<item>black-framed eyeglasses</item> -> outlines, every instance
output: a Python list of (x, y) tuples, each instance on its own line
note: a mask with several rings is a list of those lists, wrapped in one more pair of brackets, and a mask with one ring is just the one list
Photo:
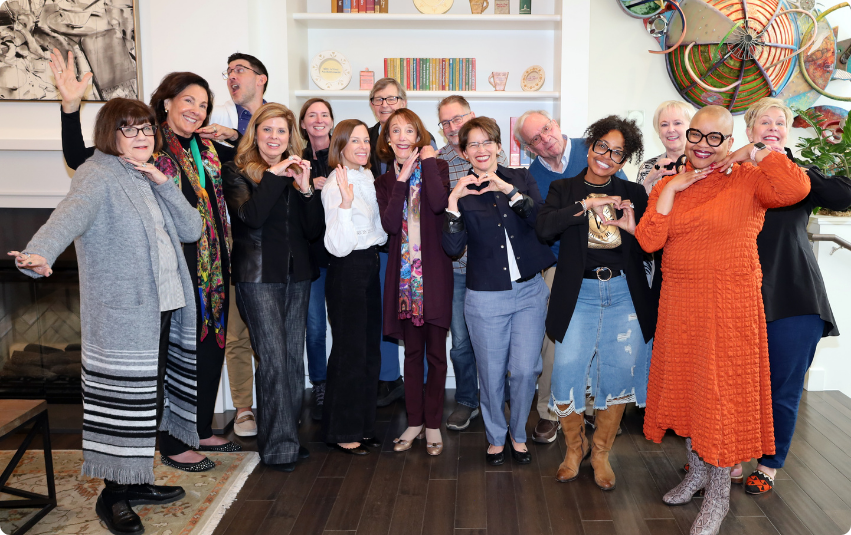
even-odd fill
[(253, 72), (258, 75), (263, 75), (263, 74), (249, 67), (241, 65), (238, 65), (233, 68), (229, 68), (222, 73), (223, 79), (227, 80), (230, 74), (234, 72), (238, 75), (242, 75), (247, 71)]
[(541, 130), (541, 131), (530, 140), (528, 144), (531, 146), (537, 146), (542, 140), (544, 136), (550, 137), (554, 125), (554, 121), (551, 119)]
[(126, 138), (134, 138), (138, 136), (140, 130), (144, 135), (149, 137), (154, 136), (157, 130), (157, 125), (145, 125), (140, 127), (134, 126), (124, 126), (118, 128)]
[(439, 127), (445, 130), (447, 128), (451, 125), (458, 126), (463, 125), (463, 118), (471, 114), (473, 112), (469, 112), (462, 115), (458, 115), (447, 120), (438, 123)]
[(379, 106), (386, 102), (389, 105), (393, 105), (397, 103), (402, 98), (398, 96), (390, 96), (388, 97), (374, 97), (369, 100), (374, 106)]
[(623, 150), (610, 148), (606, 142), (602, 140), (598, 140), (593, 143), (592, 150), (593, 152), (599, 155), (605, 155), (609, 153), (611, 158), (614, 163), (619, 164), (623, 163), (626, 158), (626, 154)]
[(686, 129), (686, 137), (689, 142), (693, 144), (699, 144), (705, 137), (707, 144), (711, 147), (718, 147), (727, 139), (733, 135), (724, 135), (719, 132), (711, 132), (707, 134), (702, 133), (701, 131), (693, 128)]

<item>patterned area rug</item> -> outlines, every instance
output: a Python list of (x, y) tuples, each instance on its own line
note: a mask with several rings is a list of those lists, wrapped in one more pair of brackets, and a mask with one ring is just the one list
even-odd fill
[[(218, 466), (211, 471), (200, 473), (189, 473), (162, 466), (157, 451), (154, 469), (157, 485), (180, 485), (186, 490), (186, 496), (177, 502), (160, 506), (144, 505), (134, 508), (145, 524), (145, 535), (210, 535), (260, 460), (257, 452), (222, 453), (206, 453)], [(78, 450), (54, 450), (53, 457), (58, 506), (29, 531), (27, 535), (54, 535), (99, 534), (108, 532), (95, 514), (95, 503), (103, 485), (102, 480), (81, 476), (82, 452)], [(47, 495), (43, 451), (34, 450), (25, 454), (8, 483), (9, 487)], [(0, 509), (0, 530), (8, 534), (25, 522), (34, 509)], [(0, 469), (6, 466), (14, 452), (4, 450), (0, 455)], [(0, 499), (17, 499), (13, 496), (0, 493)]]

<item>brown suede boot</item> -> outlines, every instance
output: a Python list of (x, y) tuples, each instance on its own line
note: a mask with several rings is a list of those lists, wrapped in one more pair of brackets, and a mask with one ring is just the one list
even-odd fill
[[(566, 417), (561, 417), (560, 421), (565, 439), (566, 449), (566, 455), (564, 460), (560, 465), (556, 477), (559, 482), (566, 482), (571, 481), (577, 478), (582, 460), (587, 457), (591, 450), (590, 445), (585, 433), (585, 424), (583, 414), (574, 412)], [(566, 405), (563, 409), (560, 405), (559, 410), (566, 410)]]
[(593, 439), (593, 445), (591, 455), (591, 463), (594, 470), (596, 484), (603, 490), (610, 490), (614, 489), (616, 481), (615, 475), (609, 462), (609, 453), (617, 433), (626, 405), (622, 404), (609, 406), (606, 410), (596, 410), (596, 429)]

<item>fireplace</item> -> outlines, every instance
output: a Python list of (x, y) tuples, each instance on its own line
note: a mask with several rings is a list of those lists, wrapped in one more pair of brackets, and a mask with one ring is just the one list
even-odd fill
[(79, 302), (79, 284), (75, 250), (72, 244), (54, 263), (53, 273), (49, 278), (33, 279), (21, 273), (15, 268), (13, 259), (5, 255), (5, 251), (20, 250), (51, 214), (51, 209), (0, 208), (0, 250), (3, 254), (0, 264), (0, 398), (33, 398), (46, 399), (52, 403), (81, 403), (81, 357), (80, 346), (81, 336)]

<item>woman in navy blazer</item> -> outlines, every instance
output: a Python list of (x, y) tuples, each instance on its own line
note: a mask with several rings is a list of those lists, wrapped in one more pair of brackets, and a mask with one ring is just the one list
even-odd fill
[(442, 417), (446, 374), (446, 337), (451, 322), (453, 283), (451, 258), (441, 248), (443, 216), (446, 207), (449, 188), (449, 171), (447, 162), (435, 158), (435, 151), (429, 144), (429, 136), (420, 118), (411, 110), (403, 108), (392, 113), (382, 127), (376, 151), (383, 160), (390, 162), (389, 170), (376, 180), (376, 193), (383, 227), (388, 234), (389, 250), (383, 304), (383, 334), (405, 341), (404, 373), (406, 377), (423, 377), (425, 356), (429, 365), (425, 387), (420, 380), (405, 380), (405, 402), (409, 426), (402, 435), (394, 440), (394, 451), (401, 452), (411, 448), (413, 439), (425, 436), (427, 454), (438, 455), (444, 450), (440, 429)]
[[(555, 263), (555, 258), (549, 247), (538, 241), (535, 231), (537, 214), (543, 202), (534, 179), (526, 169), (508, 169), (497, 164), (497, 155), (501, 149), (500, 129), (492, 118), (478, 117), (467, 122), (458, 134), (462, 155), (472, 164), (471, 174), (459, 180), (449, 197), (443, 235), (443, 247), (450, 256), (458, 256), (467, 248), (467, 292), (465, 302), (465, 314), (481, 383), (480, 401), (488, 440), (487, 461), (493, 465), (502, 465), (507, 434), (515, 461), (522, 464), (532, 462), (526, 444), (525, 424), (542, 366), (540, 350), (549, 291), (539, 272)], [(503, 410), (505, 375), (510, 374), (511, 417), (507, 426)]]

